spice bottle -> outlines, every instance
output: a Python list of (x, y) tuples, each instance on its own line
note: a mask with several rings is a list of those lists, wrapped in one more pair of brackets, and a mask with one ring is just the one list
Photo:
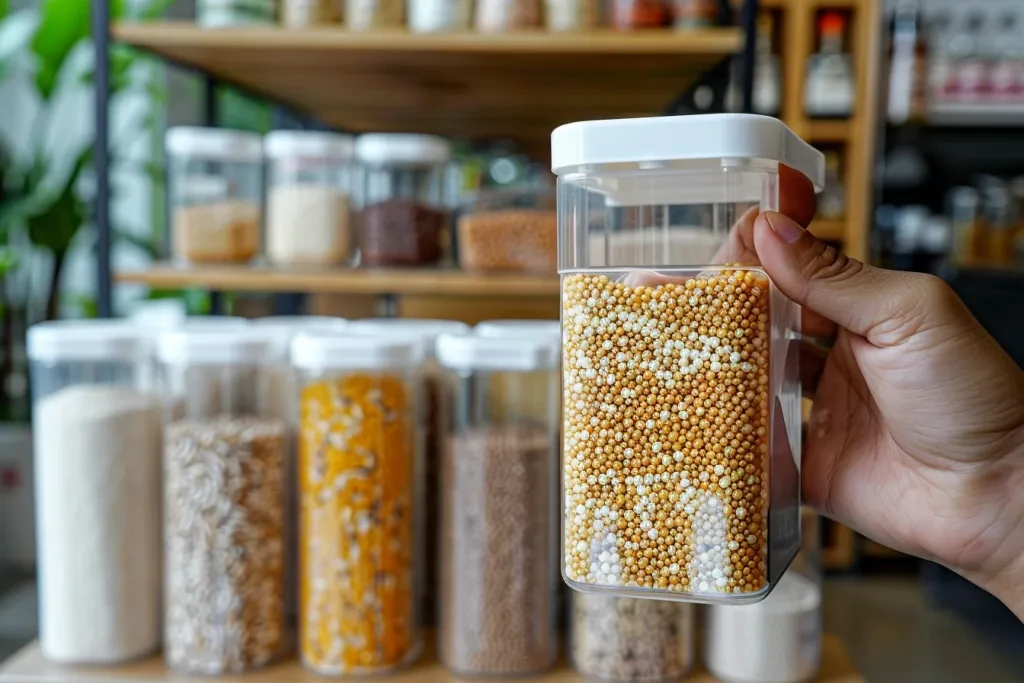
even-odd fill
[(140, 372), (148, 362), (147, 345), (139, 328), (124, 321), (89, 320), (40, 323), (30, 328), (27, 339), (33, 401), (33, 441), (37, 527), (40, 648), (47, 659), (64, 664), (112, 664), (134, 659), (156, 650), (160, 643), (161, 555), (160, 498), (160, 407), (155, 395), (140, 389)]
[(267, 336), (249, 327), (220, 326), (167, 332), (158, 339), (157, 352), (165, 401), (164, 474), (165, 659), (171, 668), (189, 674), (209, 675), (238, 674), (270, 664), (287, 649), (285, 596), (286, 556), (285, 491), (286, 423), (270, 411)]
[(557, 220), (555, 196), (551, 191), (521, 191), (494, 190), (481, 192), (472, 206), (460, 215), (457, 225), (459, 267), (468, 270), (483, 271), (496, 270), (552, 273), (556, 272), (557, 250)]
[(240, 131), (195, 127), (177, 127), (168, 129), (165, 140), (169, 166), (168, 174), (171, 214), (172, 256), (179, 263), (247, 263), (258, 254), (262, 215), (261, 198), (262, 139), (259, 135)]
[(951, 217), (953, 234), (953, 260), (958, 266), (976, 265), (986, 250), (988, 239), (988, 233), (980, 217), (978, 192), (972, 187), (966, 186), (952, 188), (948, 195), (948, 211)]
[(609, 0), (609, 21), (611, 26), (619, 30), (627, 31), (639, 29), (663, 27), (668, 25), (671, 19), (670, 6), (666, 0)]
[(719, 6), (717, 0), (674, 0), (673, 4), (675, 28), (689, 30), (714, 26), (718, 21)]
[(444, 412), (447, 442), (443, 458), (441, 482), (439, 653), (443, 664), (459, 676), (517, 676), (537, 673), (551, 667), (557, 654), (556, 605), (558, 577), (555, 571), (558, 415), (558, 339), (550, 335), (534, 335), (511, 327), (505, 336), (443, 335), (437, 341), (438, 360), (446, 370), (451, 399)]
[(587, 30), (595, 28), (599, 24), (600, 13), (599, 0), (546, 0), (545, 7), (546, 26), (548, 30), (553, 32)]
[(294, 338), (291, 355), (298, 378), (300, 534), (300, 653), (304, 666), (322, 675), (376, 674), (391, 671), (414, 661), (420, 653), (421, 639), (417, 590), (422, 559), (420, 439), (417, 433), (420, 348), (413, 340), (381, 336), (306, 332)]
[[(777, 209), (781, 163), (822, 189), (825, 159), (776, 118), (730, 114), (569, 123), (552, 134), (552, 166), (559, 183), (559, 269), (562, 289), (564, 450), (563, 575), (571, 587), (617, 595), (731, 604), (756, 602), (767, 595), (799, 549), (798, 484), (800, 405), (797, 333), (800, 308), (785, 297), (757, 264), (731, 265), (749, 257), (730, 251), (729, 231), (752, 206), (764, 211)], [(592, 246), (607, 243), (608, 231), (621, 228), (667, 238), (672, 221), (684, 219), (717, 239), (719, 250), (709, 261), (697, 264), (666, 248), (617, 252)]]
[(695, 643), (695, 606), (675, 602), (647, 600), (573, 591), (571, 597), (571, 612), (569, 628), (569, 655), (573, 667), (586, 678), (622, 682), (667, 682), (680, 680), (693, 667)]
[(282, 25), (287, 28), (307, 28), (311, 27), (336, 25), (341, 23), (341, 16), (342, 0), (281, 0), (280, 7)]
[(361, 31), (402, 28), (405, 22), (405, 0), (344, 0), (346, 28), (353, 31)]
[(408, 8), (409, 16), (409, 29), (415, 33), (429, 33), (468, 30), (472, 8), (471, 0), (409, 0)]
[(203, 28), (221, 28), (272, 25), (275, 21), (277, 3), (273, 0), (196, 0), (195, 8), (197, 25)]
[(265, 137), (265, 153), (268, 163), (266, 256), (273, 264), (284, 266), (325, 266), (345, 264), (352, 252), (351, 205), (350, 198), (358, 177), (354, 161), (354, 139), (350, 136), (316, 131), (273, 131)]
[(358, 137), (356, 144), (356, 158), (363, 168), (362, 201), (358, 241), (363, 266), (411, 266), (437, 264), (443, 257), (443, 239), (448, 227), (448, 214), (445, 204), (444, 179), (451, 152), (449, 143), (438, 137), (423, 135), (389, 134), (371, 134)]
[[(805, 507), (801, 511), (802, 537), (801, 551), (772, 593), (757, 605), (740, 607), (719, 605), (710, 606), (707, 616), (704, 649), (704, 661), (710, 671), (717, 679), (726, 683), (802, 683), (813, 679), (820, 667), (822, 643), (822, 603), (820, 560), (820, 519), (811, 511)], [(738, 642), (746, 643), (746, 647), (736, 648)]]
[(538, 27), (542, 26), (542, 0), (477, 0), (474, 17), (475, 27), (478, 32), (487, 33), (498, 33)]

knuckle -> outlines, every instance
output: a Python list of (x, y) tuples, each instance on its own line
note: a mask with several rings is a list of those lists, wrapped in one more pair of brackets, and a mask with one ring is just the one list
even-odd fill
[(855, 277), (864, 269), (864, 263), (849, 257), (834, 247), (822, 242), (818, 242), (805, 259), (803, 274), (808, 282), (823, 281), (838, 282)]

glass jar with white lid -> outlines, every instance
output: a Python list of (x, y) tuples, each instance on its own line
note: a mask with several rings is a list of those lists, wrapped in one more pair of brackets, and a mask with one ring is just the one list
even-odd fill
[(211, 263), (248, 263), (259, 254), (262, 217), (262, 138), (258, 134), (234, 130), (197, 127), (175, 127), (167, 130), (165, 140), (168, 163), (169, 202), (171, 210), (171, 256), (176, 262), (184, 264)]
[(159, 647), (161, 635), (161, 419), (159, 398), (142, 387), (142, 374), (149, 362), (149, 343), (136, 324), (112, 320), (65, 320), (37, 324), (28, 329), (27, 344), (33, 402), (33, 442), (37, 538), (40, 648), (47, 659), (64, 664), (110, 664), (128, 661), (151, 653)]
[(559, 180), (559, 268), (562, 283), (564, 452), (564, 577), (577, 590), (698, 602), (742, 603), (763, 600), (788, 566), (799, 548), (800, 395), (798, 357), (799, 307), (785, 297), (750, 254), (732, 251), (739, 240), (727, 239), (736, 224), (753, 221), (755, 211), (778, 210), (779, 165), (787, 165), (820, 189), (824, 175), (824, 158), (776, 119), (750, 115), (709, 115), (584, 122), (561, 126), (552, 134), (552, 167)]
[(319, 266), (342, 265), (351, 258), (353, 242), (351, 222), (353, 189), (358, 178), (354, 161), (354, 140), (351, 136), (319, 131), (273, 131), (266, 136), (264, 146), (268, 169), (267, 197), (266, 256), (271, 263), (282, 266)]
[(356, 142), (356, 158), (362, 168), (363, 178), (358, 242), (361, 252), (361, 264), (369, 266), (411, 266), (435, 264), (442, 260), (449, 230), (449, 216), (445, 201), (444, 182), (451, 155), (451, 145), (443, 138), (427, 135), (397, 134), (369, 134), (360, 136)]

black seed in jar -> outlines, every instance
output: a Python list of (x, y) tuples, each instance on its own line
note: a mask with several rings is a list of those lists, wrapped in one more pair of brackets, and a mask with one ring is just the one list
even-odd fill
[(448, 221), (447, 213), (412, 200), (396, 198), (369, 205), (363, 209), (359, 226), (360, 236), (359, 240), (363, 264), (375, 266), (401, 266), (434, 264), (442, 258), (441, 240)]
[(463, 674), (520, 675), (538, 672), (551, 666), (556, 654), (554, 548), (554, 435), (539, 425), (497, 425), (463, 431), (452, 438), (445, 453), (442, 477), (440, 648), (442, 660), (448, 668)]

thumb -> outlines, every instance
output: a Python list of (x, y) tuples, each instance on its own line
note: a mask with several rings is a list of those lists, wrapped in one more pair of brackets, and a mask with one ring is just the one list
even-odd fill
[(947, 322), (937, 319), (959, 309), (948, 304), (956, 297), (941, 280), (932, 276), (877, 268), (848, 257), (835, 248), (819, 240), (788, 217), (776, 212), (764, 212), (756, 219), (754, 229), (755, 248), (762, 265), (778, 288), (794, 301), (879, 346), (895, 345), (924, 327)]

